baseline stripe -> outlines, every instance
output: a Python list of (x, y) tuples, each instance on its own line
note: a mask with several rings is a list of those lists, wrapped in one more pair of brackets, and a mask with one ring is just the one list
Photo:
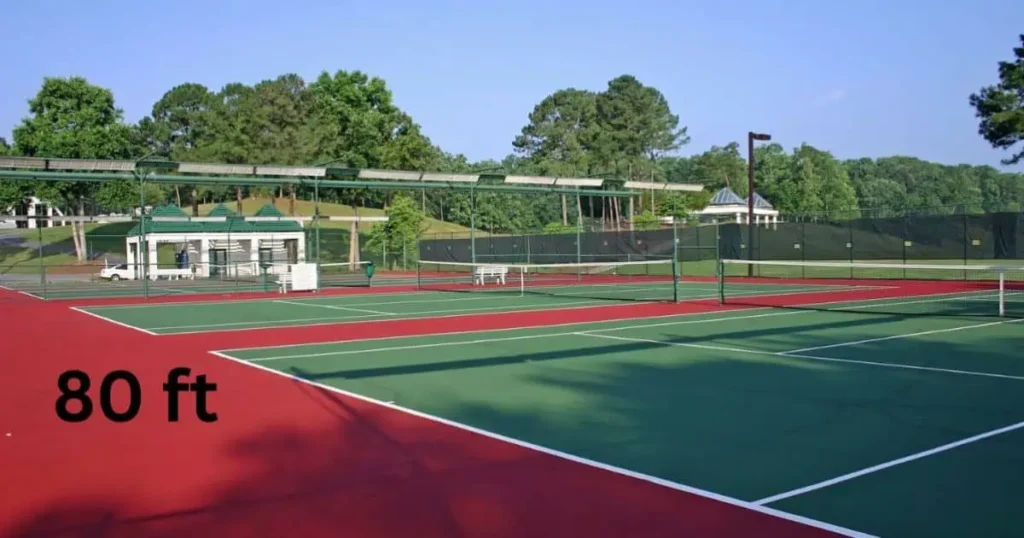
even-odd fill
[(588, 459), (492, 432), (376, 399), (310, 380), (231, 356), (222, 352), (210, 351), (212, 355), (291, 380), (407, 414), (433, 422), (456, 428), (517, 446), (563, 459), (679, 491), (691, 494), (776, 517), (799, 523), (853, 538), (878, 538), (871, 535), (775, 509), (648, 475)]
[(342, 306), (321, 304), (317, 303), (303, 303), (285, 300), (275, 300), (272, 302), (276, 303), (287, 304), (300, 306), (322, 308), (346, 311), (350, 311), (381, 315), (398, 315), (394, 313), (373, 310)]
[(901, 458), (863, 469), (814, 484), (754, 501), (755, 505), (764, 505), (811, 492), (860, 477), (926, 457), (1019, 429), (1024, 428), (1024, 421), (937, 447)]
[(804, 352), (858, 345), (862, 344), (921, 336), (925, 335), (959, 331), (970, 329), (994, 326), (999, 325), (1024, 321), (1024, 318), (960, 326), (951, 328), (939, 329), (882, 337), (866, 339), (861, 340), (799, 349), (782, 352), (784, 354), (799, 354)]

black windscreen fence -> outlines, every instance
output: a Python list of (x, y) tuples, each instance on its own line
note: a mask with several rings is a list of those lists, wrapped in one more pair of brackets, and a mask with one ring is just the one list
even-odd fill
[(747, 259), (748, 234), (752, 232), (752, 260), (824, 261), (935, 262), (967, 263), (973, 260), (1019, 259), (1024, 256), (1024, 213), (995, 213), (983, 215), (914, 216), (880, 219), (859, 219), (842, 221), (790, 222), (757, 226), (751, 230), (745, 225), (730, 224), (722, 225), (720, 251), (723, 258)]
[[(526, 263), (530, 264), (646, 261), (672, 258), (674, 249), (680, 262), (704, 262), (720, 258), (747, 259), (747, 243), (752, 240), (754, 260), (829, 261), (885, 261), (889, 262), (936, 261), (968, 263), (972, 260), (1021, 259), (1024, 255), (1024, 213), (994, 213), (982, 215), (913, 216), (878, 219), (784, 222), (756, 226), (751, 230), (746, 225), (734, 224), (686, 226), (639, 231), (613, 231), (560, 234), (490, 235), (473, 238), (425, 238), (419, 242), (420, 260), (489, 263)], [(674, 238), (679, 248), (673, 248)]]

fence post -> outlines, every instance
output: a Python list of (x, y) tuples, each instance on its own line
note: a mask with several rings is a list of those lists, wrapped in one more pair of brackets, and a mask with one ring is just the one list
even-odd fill
[[(581, 263), (581, 232), (582, 224), (579, 219), (577, 219), (576, 232), (576, 262), (577, 264)], [(578, 266), (577, 271), (578, 281), (582, 281), (582, 268)]]
[(854, 268), (852, 264), (854, 263), (854, 259), (853, 226), (853, 219), (848, 222), (848, 242), (849, 260), (851, 264), (850, 271), (850, 278), (853, 279), (854, 277)]
[[(800, 222), (800, 229), (801, 232), (800, 237), (800, 242), (801, 260), (802, 262), (806, 261), (806, 245), (805, 234), (806, 222)], [(806, 278), (806, 265), (801, 264), (801, 278)]]
[(673, 239), (672, 267), (673, 269), (673, 298), (674, 302), (679, 302), (678, 289), (678, 283), (682, 275), (682, 268), (678, 253), (678, 229), (675, 221), (673, 218)]
[(475, 193), (475, 189), (470, 186), (471, 210), (470, 242), (471, 258), (471, 263), (476, 264), (475, 238), (476, 218)]
[[(320, 215), (319, 206), (319, 179), (314, 179), (314, 214), (313, 218), (314, 234), (314, 240), (316, 248), (315, 253), (315, 261), (318, 268), (321, 264), (321, 251), (319, 219)], [(350, 242), (352, 239), (350, 236)]]
[[(44, 262), (43, 235), (39, 219), (36, 219), (36, 225), (38, 236), (38, 241), (39, 245), (38, 250), (40, 273), (40, 283), (42, 287), (42, 293), (43, 299), (47, 299), (46, 286), (46, 267)], [(72, 228), (73, 234), (75, 230), (73, 223)]]
[(149, 298), (148, 274), (149, 256), (148, 258), (149, 250), (145, 232), (145, 209), (144, 186), (143, 178), (139, 175), (140, 193), (140, 222), (139, 220), (140, 232), (139, 246), (137, 253), (142, 262), (142, 267), (141, 276), (142, 280), (143, 296)]
[[(963, 246), (963, 265), (967, 266), (968, 260), (968, 245), (969, 241), (968, 224), (966, 212), (966, 207), (962, 213), (963, 236), (962, 240)], [(968, 280), (968, 272), (965, 268), (964, 273), (964, 281)]]
[(902, 276), (905, 280), (906, 276), (906, 270), (905, 266), (907, 262), (907, 246), (908, 220), (908, 215), (904, 214), (902, 220), (903, 220), (902, 247), (902, 263), (904, 266), (902, 270), (903, 275)]

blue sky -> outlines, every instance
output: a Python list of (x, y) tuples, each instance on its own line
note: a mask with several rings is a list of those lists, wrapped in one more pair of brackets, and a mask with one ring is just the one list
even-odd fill
[(693, 139), (679, 153), (688, 155), (744, 138), (748, 130), (770, 132), (787, 150), (806, 142), (844, 158), (909, 155), (940, 162), (997, 165), (1006, 153), (992, 148), (980, 138), (968, 94), (996, 81), (997, 61), (1009, 59), (1023, 29), (1024, 3), (1018, 0), (930, 1), (737, 0), (732, 2), (566, 0), (386, 2), (312, 0), (276, 1), (177, 0), (173, 2), (40, 0), (7, 3), (0, 18), (5, 54), (0, 66), (0, 135), (10, 139), (10, 131), (28, 112), (27, 104), (45, 77), (79, 75), (112, 90), (128, 121), (138, 121), (165, 92), (179, 83), (198, 82), (217, 90), (228, 82), (254, 83), (293, 71), (311, 82), (321, 71), (359, 70), (385, 78), (397, 101), (445, 151), (466, 154), (471, 160), (505, 157), (533, 106), (556, 89), (571, 87), (601, 90), (611, 78), (628, 73), (663, 92)]

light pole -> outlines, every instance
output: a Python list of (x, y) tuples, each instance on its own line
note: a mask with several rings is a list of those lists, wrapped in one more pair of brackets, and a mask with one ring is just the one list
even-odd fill
[[(772, 137), (768, 134), (748, 132), (748, 224), (747, 252), (748, 260), (753, 261), (753, 251), (754, 247), (753, 242), (754, 204), (754, 172), (755, 168), (754, 145), (754, 141), (770, 141)], [(753, 264), (748, 264), (748, 277), (753, 277)]]

